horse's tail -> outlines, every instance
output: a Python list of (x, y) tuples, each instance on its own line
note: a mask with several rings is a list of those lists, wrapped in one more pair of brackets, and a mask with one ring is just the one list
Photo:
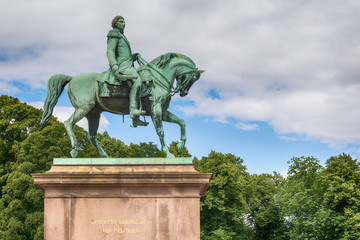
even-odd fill
[(47, 96), (44, 103), (44, 113), (43, 113), (40, 125), (42, 126), (46, 124), (50, 119), (51, 116), (53, 112), (53, 110), (66, 84), (70, 82), (70, 81), (73, 77), (68, 75), (62, 74), (58, 74), (51, 77), (48, 82), (48, 89)]

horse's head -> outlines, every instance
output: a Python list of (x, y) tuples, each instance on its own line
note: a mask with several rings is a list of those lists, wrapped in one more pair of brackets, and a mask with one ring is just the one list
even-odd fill
[(201, 73), (205, 72), (203, 71), (205, 70), (198, 70), (196, 67), (195, 69), (182, 73), (180, 73), (177, 77), (177, 85), (175, 89), (175, 92), (179, 92), (180, 90), (180, 96), (183, 97), (187, 95), (189, 90), (196, 80), (197, 81), (200, 77)]
[[(162, 77), (158, 78), (155, 78), (155, 83), (163, 89), (169, 91), (169, 93), (174, 94), (180, 92), (180, 96), (186, 96), (189, 90), (196, 80), (197, 81), (200, 77), (200, 75), (205, 71), (197, 69), (195, 63), (188, 57), (182, 54), (176, 53), (167, 53), (158, 57), (148, 64), (148, 68), (149, 67), (159, 75)], [(173, 82), (176, 77), (177, 83), (175, 89), (173, 89)]]

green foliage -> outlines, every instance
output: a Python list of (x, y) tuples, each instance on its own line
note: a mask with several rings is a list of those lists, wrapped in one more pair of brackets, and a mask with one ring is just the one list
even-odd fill
[(285, 232), (286, 227), (285, 226), (284, 216), (282, 214), (280, 204), (276, 201), (275, 197), (279, 192), (280, 186), (285, 180), (282, 176), (276, 173), (271, 174), (251, 175), (250, 180), (251, 195), (249, 201), (249, 215), (248, 219), (254, 233), (252, 239), (260, 240), (264, 239), (273, 240), (289, 239), (288, 238)]
[(360, 203), (360, 171), (359, 164), (348, 155), (343, 154), (336, 157), (331, 157), (326, 163), (326, 168), (322, 167), (317, 159), (310, 157), (292, 158), (288, 173), (289, 175), (284, 183), (278, 197), (282, 206), (282, 210), (288, 221), (288, 233), (291, 239), (350, 239), (359, 239), (360, 225), (359, 221)]
[(335, 234), (340, 237), (337, 239), (359, 239), (360, 227), (359, 215), (360, 209), (360, 167), (356, 160), (353, 160), (350, 155), (343, 154), (336, 157), (331, 157), (326, 163), (326, 167), (322, 179), (322, 183), (325, 187), (323, 203), (325, 207), (332, 210), (334, 213), (334, 220), (336, 224), (333, 225)]
[(104, 134), (98, 134), (97, 137), (100, 144), (106, 153), (107, 152), (112, 157), (117, 158), (121, 158), (129, 156), (129, 151), (128, 146), (127, 146), (121, 141), (111, 137), (110, 136), (107, 132), (102, 133)]
[(184, 148), (179, 154), (178, 150), (178, 146), (179, 142), (175, 141), (177, 142), (172, 142), (169, 147), (169, 151), (176, 157), (191, 157), (191, 155), (188, 151), (186, 147), (184, 147)]
[(288, 220), (289, 233), (290, 239), (316, 239), (317, 234), (314, 228), (316, 222), (322, 220), (321, 219), (314, 218), (317, 216), (321, 217), (321, 213), (326, 210), (320, 208), (323, 194), (323, 189), (319, 182), (320, 173), (322, 168), (318, 160), (312, 157), (291, 158), (287, 179), (283, 185), (279, 196), (283, 212)]
[(18, 148), (20, 143), (23, 141), (34, 132), (38, 130), (39, 128), (40, 117), (41, 111), (25, 104), (20, 102), (18, 99), (4, 95), (0, 96), (0, 187), (2, 187), (6, 181), (7, 175), (12, 169), (13, 165), (16, 160), (16, 151)]
[(50, 168), (52, 157), (57, 156), (63, 156), (66, 149), (65, 145), (70, 143), (65, 134), (65, 130), (60, 123), (52, 119), (48, 126), (43, 129), (39, 127), (42, 111), (20, 102), (14, 98), (1, 95), (0, 100), (0, 127), (3, 132), (0, 139), (6, 142), (6, 147), (1, 149), (0, 159), (2, 159), (1, 183), (2, 187), (1, 191), (0, 208), (0, 239), (34, 239), (36, 235), (40, 236), (41, 226), (43, 222), (43, 192), (33, 185), (33, 180), (29, 173), (36, 172), (42, 172)]
[(331, 157), (326, 163), (327, 166), (324, 172), (324, 175), (322, 180), (324, 185), (326, 186), (326, 191), (324, 195), (324, 203), (336, 211), (342, 213), (344, 213), (346, 209), (360, 210), (360, 191), (359, 187), (360, 181), (360, 173), (359, 164), (348, 155), (343, 154), (337, 157)]
[(134, 144), (132, 142), (129, 146), (129, 153), (128, 157), (165, 157), (164, 153), (161, 153), (163, 152), (156, 147), (158, 146), (154, 144), (150, 142), (151, 143), (143, 143), (143, 142), (139, 144)]
[(249, 175), (246, 171), (246, 167), (242, 164), (243, 160), (231, 154), (225, 154), (212, 151), (208, 156), (199, 160), (195, 157), (194, 162), (195, 167), (199, 172), (206, 173), (213, 173), (206, 195), (201, 200), (201, 231), (202, 239), (206, 240), (223, 239), (245, 239), (249, 230), (245, 222), (245, 214), (247, 210), (247, 201), (248, 193)]

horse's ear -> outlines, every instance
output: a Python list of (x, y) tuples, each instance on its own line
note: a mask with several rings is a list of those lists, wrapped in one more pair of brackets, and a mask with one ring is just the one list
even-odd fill
[(206, 71), (204, 70), (197, 70), (196, 77), (197, 81), (199, 79), (201, 74)]

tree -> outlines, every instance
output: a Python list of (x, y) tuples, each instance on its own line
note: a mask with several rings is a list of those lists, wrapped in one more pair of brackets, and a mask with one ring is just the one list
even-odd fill
[[(2, 207), (0, 215), (2, 220), (0, 226), (1, 231), (0, 234), (1, 239), (42, 239), (43, 207), (43, 192), (33, 184), (33, 180), (30, 174), (43, 172), (50, 169), (54, 157), (70, 157), (69, 152), (71, 149), (71, 145), (63, 124), (53, 119), (46, 127), (31, 134), (24, 140), (18, 144), (15, 150), (16, 154), (16, 160), (7, 174), (7, 178), (5, 184), (2, 189), (1, 204)], [(96, 154), (95, 149), (91, 150), (90, 143), (82, 144), (83, 149), (87, 151), (90, 156)], [(84, 130), (77, 127), (76, 132), (78, 138), (85, 140), (87, 134)]]
[(129, 150), (128, 146), (124, 144), (125, 143), (121, 141), (111, 137), (108, 133), (109, 132), (105, 132), (101, 134), (98, 134), (97, 136), (98, 140), (100, 145), (101, 145), (105, 152), (106, 152), (111, 155), (108, 155), (114, 158), (121, 158), (128, 157), (129, 155)]
[(188, 151), (186, 147), (184, 146), (183, 150), (182, 150), (179, 154), (178, 147), (179, 142), (178, 141), (174, 141), (170, 144), (169, 149), (169, 151), (176, 157), (191, 157), (191, 155)]
[(148, 143), (141, 142), (140, 144), (135, 144), (131, 143), (129, 146), (129, 153), (128, 157), (165, 157), (165, 155), (162, 151), (157, 148), (157, 145), (153, 144), (152, 142)]
[(326, 168), (322, 177), (322, 183), (325, 187), (324, 198), (323, 202), (325, 206), (333, 211), (333, 222), (332, 227), (337, 237), (336, 239), (342, 239), (351, 240), (360, 239), (360, 169), (359, 164), (356, 159), (352, 159), (350, 155), (343, 154), (336, 157), (332, 157), (326, 161)]
[(16, 150), (21, 142), (34, 132), (38, 130), (39, 126), (41, 111), (21, 102), (17, 99), (6, 95), (1, 95), (0, 98), (0, 189), (6, 181), (7, 177), (7, 173), (11, 172), (12, 166), (16, 160)]
[(276, 173), (272, 174), (255, 174), (250, 176), (251, 195), (248, 203), (249, 207), (249, 215), (248, 220), (253, 231), (253, 235), (251, 239), (258, 240), (264, 240), (262, 239), (272, 240), (289, 239), (285, 233), (285, 223), (280, 204), (276, 201), (275, 197), (279, 192), (281, 184), (285, 181), (283, 177)]
[[(37, 236), (42, 236), (43, 206), (42, 192), (33, 185), (33, 181), (29, 173), (35, 168), (33, 163), (22, 160), (26, 155), (21, 154), (23, 148), (26, 148), (26, 139), (34, 139), (40, 130), (39, 124), (41, 117), (41, 110), (36, 109), (23, 103), (20, 103), (18, 99), (2, 95), (0, 98), (0, 125), (1, 153), (0, 157), (1, 161), (1, 183), (2, 187), (0, 203), (0, 239), (33, 239)], [(38, 170), (48, 165), (40, 158)], [(32, 147), (33, 152), (39, 149)], [(38, 145), (43, 143), (36, 141)]]
[(327, 209), (322, 206), (322, 202), (324, 191), (324, 189), (320, 181), (323, 168), (317, 159), (312, 157), (301, 157), (299, 158), (293, 158), (288, 163), (290, 164), (287, 177), (278, 196), (278, 200), (281, 204), (282, 211), (287, 220), (288, 232), (290, 239), (328, 239), (333, 233), (329, 232), (330, 229), (326, 229), (327, 225), (324, 226), (324, 220), (328, 221), (333, 214)]
[(246, 225), (245, 218), (245, 214), (247, 210), (249, 175), (247, 172), (242, 159), (231, 154), (225, 154), (212, 151), (208, 156), (199, 160), (195, 157), (194, 162), (195, 167), (199, 172), (206, 173), (212, 173), (212, 177), (205, 196), (201, 198), (201, 236), (203, 240), (230, 239), (248, 239), (250, 228)]

